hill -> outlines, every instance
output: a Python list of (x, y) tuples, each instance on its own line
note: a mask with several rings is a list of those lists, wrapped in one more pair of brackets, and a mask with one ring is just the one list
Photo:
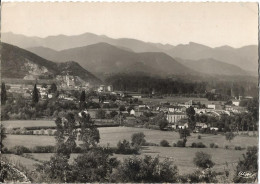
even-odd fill
[(189, 44), (185, 45), (179, 45), (170, 49), (164, 52), (175, 58), (180, 58), (186, 60), (199, 60), (211, 58), (217, 61), (219, 61), (238, 66), (239, 67), (245, 70), (257, 72), (258, 66), (258, 47), (254, 45), (244, 47), (240, 48), (233, 48), (229, 46), (225, 46), (214, 48), (209, 47), (199, 44), (191, 42)]
[(45, 59), (30, 52), (15, 46), (8, 44), (2, 42), (0, 46), (1, 56), (1, 72), (2, 78), (16, 78), (20, 79), (49, 78), (53, 78), (57, 75), (63, 75), (68, 73), (72, 75), (77, 75), (83, 80), (87, 82), (94, 83), (101, 81), (92, 74), (80, 66), (78, 63), (74, 62), (56, 63)]
[(188, 67), (194, 70), (205, 74), (214, 75), (219, 75), (234, 76), (238, 76), (238, 75), (242, 76), (246, 76), (255, 75), (251, 73), (242, 69), (241, 68), (234, 65), (219, 61), (211, 58), (198, 60), (185, 60), (177, 58), (174, 58), (178, 61)]
[(54, 61), (60, 62), (68, 60), (72, 60), (76, 61), (85, 68), (87, 68), (95, 74), (100, 76), (101, 75), (107, 75), (115, 73), (130, 73), (141, 72), (152, 75), (164, 76), (171, 75), (187, 75), (185, 74), (197, 75), (198, 73), (187, 67), (178, 62), (171, 57), (164, 53), (160, 52), (151, 52), (137, 53), (130, 51), (105, 43), (99, 43), (91, 45), (59, 51), (53, 51), (46, 57)]

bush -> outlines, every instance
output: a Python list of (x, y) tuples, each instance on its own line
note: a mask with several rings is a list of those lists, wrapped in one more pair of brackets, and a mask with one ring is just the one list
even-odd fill
[(170, 147), (169, 142), (167, 140), (163, 140), (160, 142), (160, 146), (165, 147)]
[(53, 146), (37, 146), (33, 148), (31, 152), (36, 153), (51, 153), (55, 152), (55, 147)]
[(245, 149), (240, 146), (235, 146), (235, 150), (242, 150)]
[(213, 167), (215, 164), (211, 159), (211, 155), (208, 154), (203, 152), (197, 152), (195, 155), (195, 156), (193, 160), (193, 161), (196, 166), (201, 168), (204, 169)]
[(201, 139), (201, 135), (198, 135), (198, 139)]
[(31, 152), (27, 147), (21, 146), (15, 146), (9, 150), (11, 153), (18, 155), (20, 155), (24, 153), (31, 153)]
[(142, 146), (146, 143), (145, 136), (143, 132), (139, 132), (141, 133), (136, 133), (132, 134), (131, 139), (133, 147), (134, 146)]
[(229, 146), (227, 145), (225, 145), (225, 149), (229, 149)]
[(179, 140), (178, 142), (173, 144), (173, 147), (185, 147), (186, 145), (187, 144), (183, 142), (185, 141)]
[(205, 146), (202, 142), (196, 143), (193, 142), (191, 145), (192, 148), (206, 148), (206, 144)]
[(160, 162), (159, 157), (152, 158), (151, 156), (145, 155), (144, 158), (140, 158), (136, 157), (136, 156), (124, 159), (123, 163), (119, 165), (119, 166), (111, 177), (110, 176), (111, 180), (110, 182), (117, 183), (121, 182), (124, 183), (159, 183), (163, 182), (176, 183), (178, 182), (178, 171), (176, 166), (174, 166), (170, 160), (166, 159), (164, 161)]
[(233, 132), (229, 132), (225, 134), (226, 140), (230, 141), (229, 142), (233, 139), (234, 139), (235, 135)]
[(117, 149), (115, 153), (120, 154), (138, 154), (139, 150), (139, 146), (131, 147), (129, 141), (125, 140), (121, 141), (123, 142), (119, 141), (117, 145)]
[(210, 146), (210, 148), (218, 148), (218, 145), (214, 143), (211, 143)]
[(154, 143), (147, 142), (143, 145), (146, 146), (160, 146), (158, 144)]
[[(249, 147), (248, 146), (247, 151), (244, 155), (243, 153), (243, 158), (239, 161), (236, 167), (236, 169), (233, 181), (236, 183), (255, 183), (257, 179), (258, 175), (258, 147), (256, 146), (252, 146), (254, 147)], [(251, 177), (244, 177), (238, 174), (241, 172), (243, 172), (247, 173), (247, 172), (251, 173)]]

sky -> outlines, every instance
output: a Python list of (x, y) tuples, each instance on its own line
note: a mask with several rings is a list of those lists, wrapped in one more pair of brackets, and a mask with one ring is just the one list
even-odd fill
[(31, 36), (45, 37), (49, 36), (62, 34), (67, 35), (76, 35), (88, 32), (100, 35), (105, 35), (114, 38), (134, 38), (148, 42), (152, 42), (175, 45), (193, 42), (204, 44), (213, 47), (228, 45), (234, 47), (240, 47), (253, 44), (258, 45), (258, 7), (257, 3), (192, 3), (157, 3), (125, 3), (127, 2), (119, 3), (89, 2), (83, 3), (67, 2), (59, 3), (61, 2), (27, 3), (2, 3), (2, 19), (1, 32), (11, 32)]

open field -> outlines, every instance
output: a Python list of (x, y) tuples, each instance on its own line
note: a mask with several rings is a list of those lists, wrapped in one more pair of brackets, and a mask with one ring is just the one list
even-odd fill
[(38, 126), (44, 127), (45, 126), (47, 127), (52, 126), (56, 126), (54, 121), (52, 120), (9, 120), (7, 121), (2, 121), (2, 125), (3, 123), (4, 127), (9, 128), (19, 128), (23, 127), (22, 128)]
[[(214, 170), (219, 172), (223, 172), (225, 166), (230, 172), (230, 177), (233, 177), (234, 171), (238, 161), (246, 151), (245, 149), (243, 151), (234, 150), (234, 146), (240, 146), (244, 148), (248, 146), (258, 145), (258, 137), (253, 137), (237, 136), (230, 142), (226, 141), (224, 136), (222, 135), (201, 134), (201, 139), (197, 138), (199, 134), (192, 134), (188, 137), (187, 146), (190, 146), (192, 142), (203, 142), (208, 148), (192, 148), (188, 147), (184, 148), (153, 146), (147, 146), (142, 148), (141, 153), (138, 157), (142, 157), (145, 155), (158, 156), (162, 160), (168, 157), (175, 164), (177, 165), (180, 174), (187, 174), (193, 172), (196, 168), (192, 162), (196, 152), (201, 151), (208, 153), (212, 155), (212, 159), (215, 163)], [(177, 142), (179, 139), (179, 133), (177, 132), (153, 130), (140, 128), (120, 127), (109, 127), (105, 128), (99, 128), (101, 139), (99, 144), (105, 146), (108, 144), (112, 147), (116, 146), (119, 140), (125, 139), (130, 141), (132, 133), (141, 132), (145, 134), (147, 142), (155, 143), (159, 144), (161, 140), (165, 139), (172, 145), (173, 142)], [(5, 147), (10, 148), (16, 145), (22, 145), (28, 147), (34, 147), (40, 145), (55, 145), (55, 140), (54, 136), (19, 135), (8, 135), (4, 142)], [(32, 171), (35, 168), (34, 164), (40, 163), (34, 160), (11, 154), (6, 154), (4, 155), (14, 162), (19, 162)], [(48, 161), (53, 153), (32, 153), (31, 156), (36, 159), (43, 161)], [(132, 155), (124, 155), (116, 154), (113, 156), (121, 160)], [(218, 144), (219, 148), (209, 148), (210, 143)], [(72, 154), (70, 162), (73, 162), (74, 158), (79, 154)], [(225, 145), (229, 145), (230, 149), (224, 149)]]
[[(108, 127), (104, 128), (99, 128), (101, 140), (100, 138), (100, 144), (105, 146), (108, 144), (112, 147), (116, 146), (119, 140), (125, 139), (130, 141), (132, 133), (142, 132), (145, 134), (147, 142), (159, 144), (162, 139), (167, 140), (171, 145), (179, 140), (179, 132), (165, 131), (153, 130), (141, 128), (123, 127)], [(219, 148), (223, 148), (227, 145), (232, 148), (235, 146), (240, 146), (246, 148), (247, 146), (258, 145), (258, 137), (251, 137), (237, 136), (230, 142), (227, 141), (223, 135), (201, 134), (201, 139), (197, 138), (199, 134), (192, 134), (188, 137), (187, 146), (189, 146), (194, 142), (200, 142), (204, 143), (208, 148), (211, 142), (212, 143), (218, 144)], [(40, 135), (41, 136), (35, 135), (7, 135), (7, 137), (4, 141), (4, 145), (8, 148), (18, 145), (22, 145), (28, 147), (33, 147), (39, 145), (45, 146), (48, 145), (55, 145), (55, 140), (54, 136)]]
[[(142, 157), (145, 155), (151, 155), (152, 157), (159, 156), (160, 160), (164, 160), (165, 158), (169, 158), (169, 160), (173, 162), (178, 168), (180, 174), (187, 174), (193, 172), (196, 168), (192, 161), (194, 157), (196, 152), (201, 151), (208, 153), (212, 155), (212, 159), (215, 163), (214, 170), (219, 172), (223, 171), (223, 170), (227, 162), (230, 169), (234, 171), (237, 161), (238, 163), (239, 158), (242, 158), (242, 154), (246, 152), (244, 151), (227, 150), (223, 149), (201, 148), (194, 149), (192, 148), (186, 148), (164, 147), (144, 147), (141, 152), (141, 154), (137, 157)], [(39, 162), (19, 156), (11, 154), (5, 154), (5, 157), (9, 158), (14, 162), (19, 162), (25, 165), (29, 169), (35, 169), (35, 164)], [(53, 154), (54, 153), (33, 153), (29, 155), (33, 156), (32, 157), (41, 161), (48, 161)], [(122, 155), (116, 154), (113, 156), (122, 161), (126, 158), (133, 155)], [(77, 154), (72, 154), (70, 160), (71, 164), (74, 159), (79, 155)]]
[(161, 98), (141, 98), (140, 100), (144, 102), (145, 104), (150, 103), (165, 103), (167, 102), (172, 103), (176, 102), (177, 103), (182, 103), (187, 102), (191, 100), (198, 102), (199, 101), (202, 103), (200, 104), (205, 104), (205, 105), (213, 103), (218, 103), (221, 101), (208, 101), (208, 99), (204, 98), (185, 97), (179, 97), (175, 96), (177, 97), (166, 97), (159, 99)]

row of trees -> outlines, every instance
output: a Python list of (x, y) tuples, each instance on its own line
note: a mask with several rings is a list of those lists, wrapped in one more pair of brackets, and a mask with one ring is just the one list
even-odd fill
[[(204, 94), (209, 89), (218, 89), (220, 92), (220, 96), (216, 96), (216, 98), (226, 99), (229, 96), (245, 96), (243, 95), (257, 96), (258, 92), (257, 83), (253, 82), (245, 81), (237, 81), (235, 82), (231, 80), (223, 81), (217, 81), (213, 79), (206, 80), (203, 82), (196, 82), (191, 80), (187, 80), (181, 79), (177, 80), (153, 77), (142, 75), (120, 74), (116, 74), (118, 75), (113, 75), (107, 78), (106, 81), (107, 83), (112, 84), (115, 90), (130, 91), (135, 91), (140, 92), (144, 94), (150, 94), (154, 92), (161, 94)], [(214, 99), (215, 98), (213, 94), (212, 95), (208, 94), (208, 97)]]

